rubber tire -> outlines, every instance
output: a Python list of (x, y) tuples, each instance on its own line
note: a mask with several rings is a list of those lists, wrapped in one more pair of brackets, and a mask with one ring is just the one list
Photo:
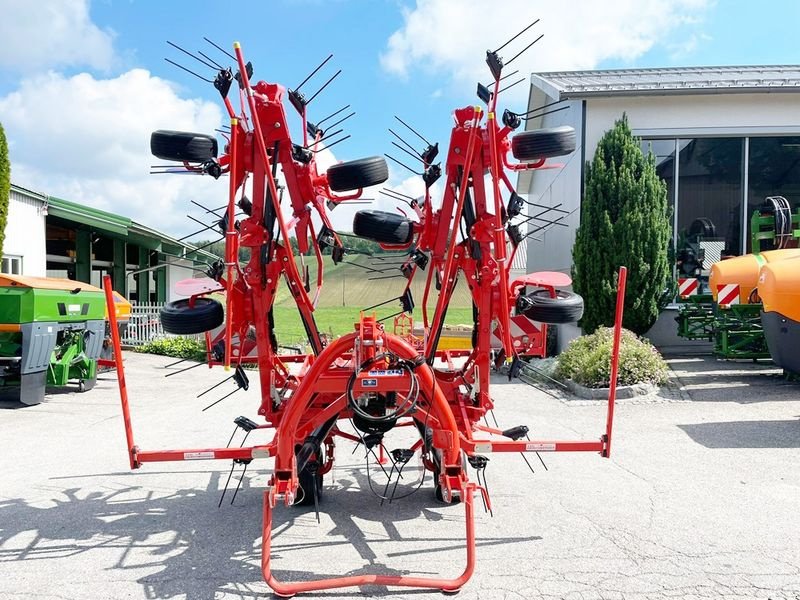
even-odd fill
[(584, 305), (582, 297), (575, 293), (563, 290), (556, 290), (557, 298), (551, 298), (549, 290), (537, 290), (526, 297), (534, 304), (522, 313), (528, 318), (540, 322), (550, 324), (558, 324), (571, 323), (579, 320), (583, 315)]
[(337, 192), (351, 191), (368, 187), (385, 182), (389, 176), (387, 163), (383, 157), (374, 156), (366, 158), (340, 163), (329, 167), (327, 171), (328, 184), (331, 190)]
[(151, 133), (150, 145), (151, 153), (159, 159), (172, 161), (203, 162), (216, 158), (218, 151), (217, 139), (206, 134), (165, 130), (159, 130)]
[(400, 214), (374, 210), (360, 210), (354, 215), (353, 224), (353, 233), (357, 236), (387, 245), (407, 245), (413, 240), (413, 222)]
[(160, 311), (160, 320), (165, 333), (187, 335), (202, 333), (213, 329), (221, 325), (224, 320), (224, 310), (222, 304), (215, 300), (203, 297), (195, 300), (194, 307), (190, 308), (188, 298), (167, 303)]
[(576, 147), (576, 136), (574, 128), (567, 126), (542, 129), (521, 132), (515, 135), (511, 141), (512, 154), (516, 159), (524, 162), (544, 158), (562, 156), (572, 153)]

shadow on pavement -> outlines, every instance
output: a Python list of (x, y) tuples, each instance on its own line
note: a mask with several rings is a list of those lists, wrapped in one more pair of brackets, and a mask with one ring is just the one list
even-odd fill
[(800, 383), (788, 381), (774, 364), (765, 362), (719, 360), (712, 357), (673, 359), (667, 361), (672, 371), (671, 385), (693, 401), (700, 402), (734, 402), (742, 404), (765, 402), (795, 400), (800, 392)]
[[(137, 484), (112, 489), (105, 484), (100, 492), (87, 486), (60, 490), (42, 507), (43, 502), (32, 503), (20, 498), (0, 501), (0, 563), (15, 561), (57, 561), (100, 550), (106, 552), (92, 557), (98, 568), (116, 571), (114, 578), (128, 576), (143, 586), (147, 599), (166, 599), (180, 596), (193, 600), (213, 600), (223, 593), (246, 600), (270, 594), (260, 571), (262, 488), (250, 488), (251, 479), (245, 479), (235, 505), (217, 508), (220, 485), (228, 473), (213, 472), (205, 491), (190, 487), (164, 496)], [(457, 552), (458, 564), (436, 560), (436, 553), (464, 548), (463, 506), (453, 505), (434, 511), (431, 507), (443, 508), (434, 500), (429, 478), (417, 494), (385, 506), (368, 491), (364, 472), (339, 467), (336, 488), (326, 487), (320, 509), (334, 522), (317, 526), (312, 507), (276, 507), (273, 518), (273, 561), (283, 559), (293, 567), (281, 570), (274, 562), (274, 575), (281, 580), (304, 580), (364, 573), (404, 574), (408, 571), (390, 568), (379, 560), (379, 553), (399, 564), (405, 554), (430, 554), (431, 572), (415, 574), (436, 576), (440, 567), (450, 573), (463, 567), (465, 553)], [(438, 521), (457, 521), (453, 537), (403, 537), (395, 525), (401, 521), (421, 519), (431, 524)], [(337, 547), (353, 547), (365, 565), (347, 573), (337, 572)], [(302, 552), (317, 549), (323, 554), (322, 564), (331, 565), (330, 573), (305, 572)], [(479, 538), (478, 546), (507, 545), (541, 539), (537, 536), (517, 537)], [(381, 524), (385, 534), (366, 534), (357, 522), (368, 521)], [(387, 542), (409, 543), (398, 551), (381, 552), (381, 546)], [(371, 586), (362, 590), (372, 595), (393, 595), (386, 588)], [(312, 526), (308, 541), (296, 541)], [(320, 541), (319, 527), (327, 528), (326, 539)], [(324, 595), (353, 595), (354, 590)], [(152, 573), (140, 577), (142, 568)]]
[(678, 425), (685, 432), (696, 442), (708, 448), (716, 449), (727, 448), (800, 448), (800, 418), (793, 420), (766, 421), (762, 420), (706, 423)]

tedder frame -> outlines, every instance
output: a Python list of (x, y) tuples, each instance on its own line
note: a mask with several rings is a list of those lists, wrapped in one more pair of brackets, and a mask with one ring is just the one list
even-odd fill
[[(479, 96), (486, 105), (457, 108), (444, 167), (434, 163), (439, 146), (429, 144), (419, 155), (424, 167), (425, 197), (411, 202), (416, 221), (395, 213), (365, 210), (356, 213), (353, 231), (405, 256), (401, 270), (410, 284), (418, 270), (428, 270), (423, 301), (424, 338), (421, 346), (386, 330), (374, 314), (354, 315), (354, 331), (330, 341), (322, 340), (313, 315), (322, 282), (322, 250), (331, 246), (335, 261), (346, 253), (325, 211), (359, 196), (362, 188), (386, 180), (386, 164), (376, 157), (338, 165), (318, 174), (313, 153), (324, 132), (306, 118), (307, 99), (295, 89), (288, 92), (289, 100), (302, 116), (303, 145), (291, 143), (282, 103), (285, 88), (261, 81), (251, 85), (252, 69), (237, 42), (233, 47), (237, 73), (221, 68), (215, 82), (229, 113), (231, 129), (224, 156), (190, 168), (229, 177), (229, 198), (223, 223), (226, 242), (225, 261), (212, 270), (204, 288), (169, 314), (170, 323), (183, 330), (219, 310), (209, 293), (225, 293), (224, 332), (218, 338), (214, 363), (229, 368), (257, 359), (261, 393), (258, 413), (266, 422), (248, 428), (273, 432), (270, 441), (246, 446), (153, 450), (139, 448), (135, 442), (115, 312), (109, 309), (130, 468), (135, 469), (149, 462), (219, 459), (247, 464), (256, 459), (275, 459), (263, 500), (262, 571), (266, 582), (279, 595), (368, 584), (458, 590), (469, 580), (475, 567), (474, 494), (480, 494), (487, 509), (492, 505), (486, 486), (470, 481), (465, 464), (481, 469), (492, 452), (591, 452), (610, 457), (626, 269), (619, 270), (610, 388), (605, 424), (596, 439), (568, 440), (528, 439), (528, 428), (522, 425), (502, 431), (480, 421), (494, 406), (490, 391), (492, 363), (491, 338), (493, 331), (502, 343), (501, 358), (514, 359), (523, 344), (512, 335), (511, 320), (515, 313), (542, 322), (572, 322), (581, 316), (581, 298), (557, 287), (565, 276), (542, 273), (511, 280), (508, 266), (522, 236), (511, 220), (522, 212), (522, 201), (506, 173), (544, 167), (546, 158), (574, 151), (574, 131), (569, 128), (525, 131), (511, 137), (523, 119), (506, 109), (500, 123), (496, 112), (504, 64), (497, 50), (486, 53), (493, 80), (491, 87), (479, 85)], [(317, 503), (322, 476), (333, 467), (336, 436), (375, 448), (392, 428), (407, 426), (418, 430), (419, 441), (390, 453), (398, 470), (419, 453), (425, 471), (432, 471), (437, 498), (447, 503), (461, 501), (465, 508), (466, 564), (460, 576), (451, 578), (371, 574), (293, 582), (280, 582), (271, 568), (272, 515), (278, 504)], [(474, 308), (473, 344), (458, 365), (437, 349), (448, 306), (458, 279), (467, 283)], [(280, 279), (285, 280), (308, 333), (310, 353), (286, 356), (278, 353), (272, 311)], [(301, 253), (313, 249), (319, 260), (317, 293), (311, 298), (308, 274), (300, 274), (290, 241), (293, 232)], [(291, 204), (291, 216), (282, 208), (276, 171), (280, 163)], [(226, 96), (233, 80), (239, 84), (243, 107), (237, 115)], [(442, 175), (446, 176), (441, 204), (434, 206), (430, 186)], [(398, 299), (405, 314), (415, 308), (409, 286)], [(239, 246), (252, 250), (247, 264), (237, 262)], [(104, 282), (109, 307), (114, 306), (109, 277)], [(432, 315), (426, 311), (434, 288), (438, 293)], [(323, 223), (316, 233), (311, 220), (312, 209)], [(252, 180), (252, 202), (244, 196), (246, 180)], [(206, 319), (203, 331), (219, 324)], [(237, 205), (246, 217), (235, 221)], [(337, 197), (332, 187), (350, 194)]]

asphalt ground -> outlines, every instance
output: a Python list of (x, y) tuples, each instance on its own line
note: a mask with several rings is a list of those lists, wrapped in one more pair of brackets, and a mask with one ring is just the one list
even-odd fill
[[(697, 598), (800, 599), (800, 384), (786, 383), (771, 366), (693, 358), (672, 361), (673, 380), (659, 395), (621, 402), (617, 406), (612, 458), (564, 453), (543, 455), (548, 470), (532, 455), (533, 475), (519, 455), (491, 455), (487, 476), (495, 516), (488, 515), (476, 497), (477, 563), (474, 576), (457, 597), (463, 600), (513, 598), (606, 599)], [(217, 505), (231, 466), (221, 461), (148, 464), (129, 472), (115, 375), (104, 374), (93, 391), (52, 393), (42, 405), (20, 408), (6, 403), (0, 411), (0, 598), (109, 599), (198, 599), (271, 597), (259, 571), (262, 498), (270, 462), (252, 462), (232, 506), (236, 475), (220, 509)], [(279, 507), (274, 515), (273, 566), (280, 580), (362, 573), (400, 573), (453, 576), (463, 569), (464, 506), (437, 503), (429, 475), (418, 492), (384, 506), (370, 491), (363, 450), (341, 440), (335, 470), (325, 478), (319, 525), (313, 508)], [(206, 411), (201, 409), (233, 388), (229, 381), (198, 400), (196, 394), (225, 377), (223, 372), (200, 367), (165, 379), (167, 359), (126, 353), (126, 368), (137, 444), (143, 449), (225, 446), (237, 415), (254, 417), (259, 401), (258, 382)], [(596, 439), (602, 432), (606, 409), (602, 402), (559, 399), (525, 385), (497, 380), (493, 390), (500, 427), (527, 424), (538, 438)], [(304, 595), (308, 597), (441, 599), (442, 593), (375, 586)], [(411, 460), (396, 495), (412, 490), (419, 471)], [(368, 473), (380, 493), (386, 479), (373, 460)], [(410, 445), (407, 429), (386, 444), (391, 448)], [(266, 440), (268, 433), (256, 432), (252, 441)]]

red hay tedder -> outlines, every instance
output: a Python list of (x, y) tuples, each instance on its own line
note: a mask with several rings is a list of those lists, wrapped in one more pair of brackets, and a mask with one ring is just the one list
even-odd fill
[[(574, 151), (576, 134), (568, 127), (525, 131), (512, 135), (526, 117), (507, 110), (497, 118), (503, 63), (497, 51), (486, 52), (493, 85), (477, 87), (484, 106), (457, 108), (444, 167), (435, 162), (439, 146), (431, 144), (416, 154), (424, 166), (425, 197), (408, 202), (417, 220), (396, 213), (362, 210), (354, 215), (353, 234), (373, 240), (403, 257), (400, 270), (409, 282), (399, 299), (403, 314), (410, 315), (414, 307), (410, 284), (419, 271), (427, 271), (422, 306), (424, 334), (421, 338), (387, 332), (374, 315), (362, 310), (351, 333), (329, 341), (321, 336), (313, 314), (323, 283), (323, 250), (329, 248), (336, 263), (348, 252), (332, 226), (327, 212), (389, 178), (384, 158), (375, 157), (338, 164), (319, 174), (314, 156), (332, 136), (306, 118), (307, 100), (301, 92), (263, 81), (251, 84), (252, 68), (235, 42), (234, 52), (235, 68), (220, 68), (213, 82), (222, 97), (231, 122), (227, 143), (219, 158), (215, 137), (161, 130), (151, 136), (151, 149), (158, 158), (184, 163), (180, 168), (217, 177), (228, 175), (228, 208), (217, 224), (225, 237), (225, 260), (213, 266), (205, 279), (182, 282), (182, 291), (192, 297), (167, 305), (161, 323), (169, 333), (190, 334), (206, 332), (209, 364), (235, 369), (232, 377), (240, 388), (249, 386), (241, 364), (257, 362), (261, 396), (258, 412), (264, 425), (240, 416), (235, 423), (247, 433), (264, 429), (273, 432), (272, 440), (252, 446), (148, 451), (135, 446), (114, 311), (109, 309), (131, 469), (148, 462), (211, 459), (231, 460), (246, 467), (253, 459), (275, 459), (263, 502), (262, 570), (267, 583), (279, 596), (324, 589), (372, 584), (458, 590), (469, 580), (475, 567), (474, 494), (480, 494), (486, 507), (492, 507), (487, 489), (468, 479), (467, 462), (481, 473), (491, 452), (595, 452), (607, 458), (610, 453), (619, 338), (626, 269), (620, 270), (611, 385), (605, 429), (596, 440), (528, 440), (528, 427), (519, 426), (503, 431), (480, 422), (494, 406), (490, 391), (492, 363), (515, 359), (525, 346), (514, 333), (514, 318), (527, 318), (540, 323), (571, 323), (582, 316), (582, 299), (557, 287), (570, 284), (568, 276), (541, 272), (510, 281), (509, 266), (523, 235), (513, 220), (523, 212), (524, 201), (513, 188), (507, 172), (544, 167), (545, 159)], [(275, 580), (270, 563), (272, 513), (278, 504), (317, 504), (323, 477), (333, 467), (336, 436), (364, 445), (367, 454), (379, 447), (383, 459), (383, 438), (392, 428), (410, 426), (420, 434), (416, 444), (390, 452), (392, 469), (381, 499), (386, 499), (392, 478), (419, 452), (426, 471), (432, 471), (437, 499), (449, 503), (461, 501), (466, 513), (466, 567), (456, 579), (373, 574), (288, 583)], [(456, 281), (465, 281), (475, 307), (471, 349), (455, 353), (437, 349)], [(280, 280), (287, 284), (307, 332), (310, 354), (281, 355), (274, 331), (273, 305)], [(299, 267), (289, 237), (295, 236), (300, 253), (315, 252), (318, 266), (313, 296), (308, 268)], [(303, 144), (291, 140), (283, 102), (286, 96), (302, 118)], [(442, 200), (435, 205), (429, 190), (444, 175)], [(237, 85), (242, 108), (236, 113), (228, 96)], [(500, 339), (499, 361), (492, 358), (491, 335)], [(248, 263), (238, 263), (239, 247), (251, 249)], [(105, 282), (109, 306), (113, 307), (109, 278)], [(225, 306), (208, 295), (224, 293)], [(283, 191), (288, 192), (290, 207), (281, 205)], [(276, 183), (278, 166), (283, 174), (283, 186)], [(436, 295), (432, 315), (426, 308)], [(321, 223), (317, 232), (311, 215)]]

